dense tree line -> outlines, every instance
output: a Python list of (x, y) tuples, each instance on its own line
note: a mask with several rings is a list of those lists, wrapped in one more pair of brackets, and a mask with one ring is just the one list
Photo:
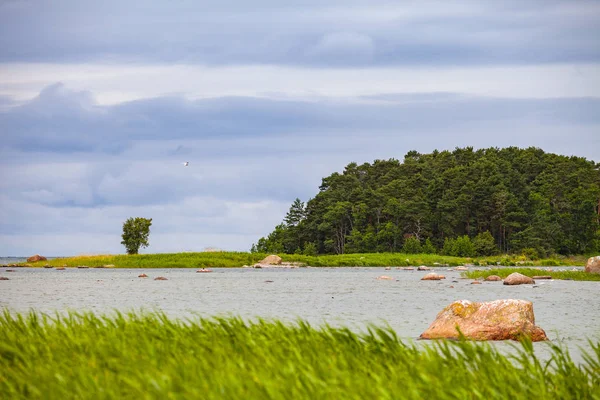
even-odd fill
[(581, 157), (570, 157), (548, 153), (538, 148), (491, 148), (478, 150), (469, 147), (446, 151), (434, 151), (430, 154), (421, 154), (416, 151), (407, 152), (402, 162), (396, 159), (378, 160), (360, 165), (350, 162), (342, 173), (335, 173), (323, 179), (317, 195), (306, 203), (296, 198), (283, 222), (265, 238), (261, 238), (253, 247), (254, 251), (314, 254), (370, 252), (436, 252), (445, 254), (467, 256), (500, 253), (524, 253), (532, 257), (542, 257), (551, 253), (568, 254), (582, 254), (600, 250), (600, 165)]

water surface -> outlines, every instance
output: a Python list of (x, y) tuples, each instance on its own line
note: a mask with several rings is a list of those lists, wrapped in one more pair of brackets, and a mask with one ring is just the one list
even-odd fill
[[(542, 327), (553, 342), (565, 345), (578, 357), (579, 347), (588, 348), (587, 338), (600, 340), (600, 282), (587, 282), (556, 280), (540, 281), (535, 285), (506, 286), (499, 282), (487, 282), (474, 286), (469, 279), (460, 279), (460, 272), (436, 269), (448, 278), (441, 281), (421, 281), (422, 271), (385, 270), (381, 267), (355, 268), (325, 268), (213, 269), (213, 273), (196, 273), (196, 269), (84, 269), (70, 268), (63, 270), (36, 268), (14, 268), (14, 273), (0, 267), (0, 276), (7, 276), (10, 281), (0, 281), (0, 308), (5, 307), (14, 312), (26, 312), (31, 309), (50, 313), (70, 310), (109, 313), (114, 310), (126, 311), (161, 310), (173, 317), (238, 315), (247, 318), (275, 318), (291, 321), (302, 318), (316, 325), (328, 324), (362, 330), (369, 324), (388, 324), (404, 339), (415, 339), (433, 322), (438, 312), (455, 300), (486, 301), (509, 298), (533, 301), (536, 324)], [(391, 276), (394, 280), (376, 280), (381, 275)], [(156, 276), (166, 276), (166, 281), (153, 281)], [(140, 273), (146, 273), (150, 278), (137, 278)]]

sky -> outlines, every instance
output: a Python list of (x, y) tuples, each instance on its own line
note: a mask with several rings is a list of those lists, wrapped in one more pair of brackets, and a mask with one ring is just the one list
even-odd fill
[(315, 196), (323, 177), (342, 171), (347, 164), (394, 158), (401, 160), (408, 151), (452, 150), (457, 147), (539, 147), (546, 151), (600, 161), (600, 0), (568, 1), (421, 1), (341, 0), (323, 1), (223, 0), (216, 2), (177, 0), (162, 1), (0, 0), (0, 256), (115, 254), (126, 252), (121, 243), (122, 223), (129, 217), (153, 218), (149, 245), (142, 253), (198, 251), (208, 248), (245, 251), (279, 224), (295, 198), (306, 201)]

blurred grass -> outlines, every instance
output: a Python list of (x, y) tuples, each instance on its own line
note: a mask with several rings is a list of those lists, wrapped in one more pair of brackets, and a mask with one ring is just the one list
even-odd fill
[(0, 319), (0, 399), (176, 399), (180, 398), (225, 399), (396, 399), (600, 399), (600, 343), (591, 343), (583, 365), (575, 365), (566, 350), (551, 344), (552, 359), (545, 364), (536, 358), (531, 342), (521, 342), (513, 355), (504, 355), (486, 343), (462, 342), (428, 342), (425, 346), (403, 343), (390, 328), (371, 326), (367, 333), (357, 334), (346, 328), (314, 327), (302, 320), (290, 325), (276, 320), (245, 321), (237, 317), (177, 320), (160, 313), (138, 314), (134, 313), (99, 316), (89, 313), (73, 313), (51, 316), (34, 312), (27, 314), (11, 314), (5, 310)]
[[(424, 265), (431, 266), (442, 265), (455, 266), (467, 264), (484, 265), (584, 265), (587, 259), (582, 256), (558, 259), (545, 259), (534, 261), (528, 260), (522, 256), (500, 256), (475, 258), (444, 256), (433, 254), (372, 253), (371, 253), (365, 254), (355, 254), (308, 256), (293, 254), (280, 254), (284, 262), (295, 262), (305, 265), (317, 267), (358, 266), (413, 266)], [(96, 267), (107, 265), (124, 268), (199, 268), (238, 267), (255, 264), (268, 255), (261, 253), (235, 252), (186, 252), (178, 253), (127, 255), (106, 255), (82, 256), (52, 259), (35, 263), (21, 263), (39, 267), (46, 265), (71, 267), (82, 266)]]
[(504, 268), (466, 271), (461, 274), (464, 277), (472, 279), (485, 278), (491, 275), (496, 275), (504, 278), (515, 272), (531, 277), (536, 276), (550, 276), (554, 279), (558, 279), (580, 281), (600, 281), (600, 274), (595, 274), (587, 273), (584, 271), (550, 271), (547, 269), (525, 268), (509, 268)]

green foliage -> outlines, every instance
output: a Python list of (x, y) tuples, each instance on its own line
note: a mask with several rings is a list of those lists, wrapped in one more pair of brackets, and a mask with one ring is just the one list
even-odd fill
[(312, 242), (308, 242), (310, 243), (306, 243), (302, 252), (303, 255), (308, 256), (315, 256), (318, 254), (316, 245)]
[(422, 247), (422, 252), (426, 254), (436, 254), (437, 252), (437, 250), (429, 238), (427, 238), (423, 246)]
[(305, 217), (306, 212), (305, 211), (305, 204), (298, 198), (296, 198), (285, 217), (284, 220), (287, 226), (297, 226)]
[(145, 247), (149, 246), (148, 238), (150, 233), (150, 227), (152, 224), (152, 219), (137, 217), (133, 217), (126, 220), (123, 225), (122, 244), (124, 245), (128, 254), (138, 254), (140, 247)]
[(467, 235), (457, 237), (454, 242), (451, 255), (458, 257), (472, 257), (476, 255), (475, 246)]
[(420, 242), (417, 238), (413, 237), (408, 237), (405, 241), (402, 249), (404, 253), (411, 254), (417, 254), (422, 252), (422, 247)]
[(0, 399), (28, 399), (33, 398), (66, 399), (96, 398), (111, 399), (197, 399), (337, 399), (403, 398), (408, 399), (592, 399), (600, 397), (600, 344), (590, 342), (590, 349), (581, 365), (573, 361), (567, 351), (556, 345), (548, 345), (550, 360), (546, 363), (537, 358), (531, 342), (522, 341), (507, 355), (488, 343), (435, 341), (416, 344), (404, 343), (390, 327), (371, 326), (366, 333), (356, 333), (347, 328), (314, 327), (302, 319), (293, 324), (262, 320), (248, 321), (235, 317), (210, 319), (195, 317), (184, 321), (170, 318), (163, 313), (98, 315), (87, 313), (58, 314), (51, 316), (35, 313), (13, 315), (6, 311), (0, 317), (0, 371)]
[(476, 255), (476, 251), (475, 247), (473, 243), (467, 235), (463, 235), (455, 239), (450, 239), (446, 238), (444, 242), (443, 251), (442, 249), (443, 254), (458, 257), (472, 257)]
[[(498, 252), (520, 254), (525, 249), (534, 249), (542, 259), (550, 254), (589, 254), (600, 249), (600, 222), (597, 214), (600, 201), (600, 169), (596, 163), (580, 157), (570, 157), (547, 153), (538, 148), (492, 148), (476, 150), (466, 147), (448, 151), (434, 151), (430, 154), (422, 154), (415, 151), (408, 152), (402, 162), (395, 159), (376, 161), (359, 165), (353, 162), (347, 165), (342, 173), (336, 172), (324, 178), (316, 196), (305, 204), (296, 198), (285, 218), (284, 230), (276, 227), (276, 238), (267, 237), (261, 251), (280, 249), (292, 254), (309, 242), (315, 243), (318, 253), (361, 253), (406, 251), (401, 247), (405, 237), (414, 237), (422, 243), (427, 237), (435, 247), (443, 247), (444, 254), (456, 254), (444, 245), (445, 238), (470, 237), (475, 247), (473, 254), (492, 255)], [(459, 254), (472, 253), (465, 242)]]
[(498, 254), (499, 250), (496, 245), (493, 237), (489, 231), (487, 231), (478, 234), (473, 240), (473, 245), (477, 256), (485, 256)]
[(521, 251), (523, 255), (524, 256), (531, 260), (538, 260), (540, 257), (540, 255), (537, 249), (533, 248), (525, 248)]

